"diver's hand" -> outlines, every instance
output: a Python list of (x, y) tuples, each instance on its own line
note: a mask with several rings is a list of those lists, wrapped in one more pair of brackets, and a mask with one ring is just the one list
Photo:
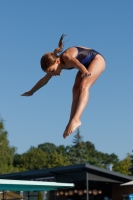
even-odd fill
[(91, 73), (87, 71), (87, 72), (82, 73), (81, 78), (83, 78), (87, 77), (91, 75)]
[(23, 96), (32, 96), (34, 94), (29, 91), (27, 92), (26, 92), (20, 95)]

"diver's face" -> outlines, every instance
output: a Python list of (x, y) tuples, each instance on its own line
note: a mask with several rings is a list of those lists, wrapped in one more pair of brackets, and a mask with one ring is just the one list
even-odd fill
[(61, 73), (61, 69), (59, 63), (60, 65), (60, 60), (57, 58), (54, 64), (50, 66), (49, 66), (45, 72), (48, 73), (49, 73), (53, 76), (59, 75), (60, 77)]

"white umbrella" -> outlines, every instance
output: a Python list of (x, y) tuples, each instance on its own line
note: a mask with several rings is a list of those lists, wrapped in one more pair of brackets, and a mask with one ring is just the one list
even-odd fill
[(128, 182), (123, 184), (121, 184), (121, 186), (132, 185), (133, 185), (133, 181)]

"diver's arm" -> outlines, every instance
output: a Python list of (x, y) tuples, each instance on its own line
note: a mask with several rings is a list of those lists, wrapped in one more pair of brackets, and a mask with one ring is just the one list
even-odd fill
[(43, 78), (38, 81), (30, 91), (26, 92), (20, 96), (30, 96), (34, 94), (35, 92), (48, 83), (49, 79), (50, 80), (52, 76), (51, 74), (46, 74)]
[(83, 78), (87, 76), (90, 76), (91, 75), (82, 63), (81, 63), (74, 57), (73, 57), (68, 53), (63, 53), (62, 57), (66, 65), (71, 66), (78, 69), (80, 72), (81, 70), (82, 75), (80, 76)]

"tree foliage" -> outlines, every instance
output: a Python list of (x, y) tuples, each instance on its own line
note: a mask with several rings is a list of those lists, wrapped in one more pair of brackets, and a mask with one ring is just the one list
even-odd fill
[(53, 153), (49, 155), (47, 165), (48, 168), (57, 167), (62, 166), (66, 166), (71, 165), (71, 163), (68, 156), (66, 155), (62, 155), (62, 153), (57, 153), (59, 152), (55, 151)]
[(8, 134), (4, 127), (4, 123), (2, 119), (0, 119), (0, 173), (7, 173), (16, 171), (18, 170), (14, 168), (13, 163), (14, 154), (16, 150), (16, 148), (15, 147), (11, 147), (9, 144), (8, 137), (7, 139)]
[(114, 171), (120, 172), (120, 173), (128, 175), (131, 175), (131, 171), (130, 173), (129, 168), (131, 164), (130, 154), (127, 154), (126, 158), (125, 158), (122, 160), (116, 165), (115, 165), (113, 169), (114, 169)]
[[(133, 175), (133, 155), (130, 155), (130, 164), (129, 169), (128, 169), (131, 175)], [(132, 152), (133, 152), (133, 151), (132, 150)]]
[(83, 137), (80, 135), (80, 131), (81, 130), (77, 129), (77, 133), (74, 135), (73, 144), (69, 150), (68, 154), (69, 156), (69, 158), (72, 164), (78, 164), (85, 163), (87, 161), (85, 151), (85, 146), (83, 141)]
[(4, 127), (4, 123), (2, 119), (0, 119), (0, 173), (8, 173), (20, 171), (39, 169), (57, 167), (61, 166), (65, 166), (75, 164), (89, 163), (96, 166), (103, 168), (106, 168), (107, 164), (113, 164), (113, 170), (121, 173), (129, 175), (133, 174), (133, 156), (128, 154), (126, 158), (122, 160), (119, 160), (118, 156), (114, 153), (110, 154), (104, 153), (99, 151), (95, 149), (95, 145), (93, 144), (89, 141), (84, 142), (79, 129), (78, 129), (76, 133), (73, 137), (72, 144), (71, 146), (66, 146), (62, 145), (56, 146), (55, 144), (47, 142), (45, 143), (39, 144), (37, 148), (33, 147), (32, 147), (26, 152), (22, 154), (18, 154), (14, 152), (16, 152), (16, 148), (15, 147), (11, 147), (8, 140), (8, 134)]
[(43, 196), (41, 191), (38, 192), (38, 196), (37, 200), (43, 200)]
[(46, 153), (47, 157), (47, 160), (46, 167), (50, 168), (52, 167), (63, 166), (70, 165), (71, 163), (67, 154), (66, 153), (66, 148), (62, 145), (61, 145), (58, 147), (52, 143), (44, 143), (39, 145), (38, 144), (38, 148), (42, 150), (42, 151)]
[(17, 162), (17, 167), (22, 170), (26, 170), (41, 169), (46, 167), (47, 165), (47, 157), (46, 153), (41, 150), (42, 149), (31, 147), (28, 151), (20, 156), (17, 155), (16, 160), (17, 160), (16, 164)]
[(56, 145), (52, 143), (47, 143), (49, 142), (38, 145), (38, 148), (45, 152), (46, 154), (50, 154), (54, 152), (56, 149)]

